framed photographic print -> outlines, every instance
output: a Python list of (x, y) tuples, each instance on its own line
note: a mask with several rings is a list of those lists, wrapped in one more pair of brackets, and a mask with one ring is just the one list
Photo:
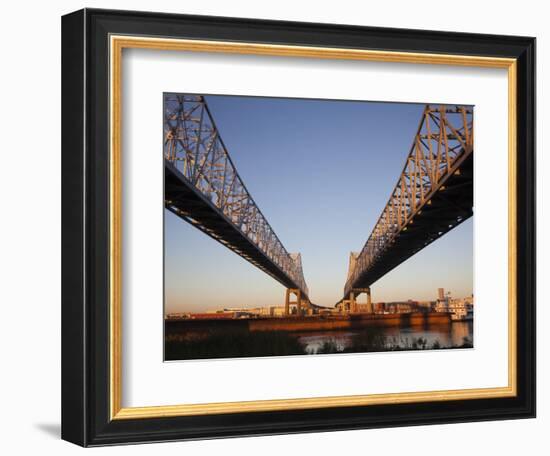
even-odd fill
[(86, 9), (62, 17), (62, 175), (63, 181), (62, 438), (82, 446), (535, 417), (535, 91), (535, 38)]

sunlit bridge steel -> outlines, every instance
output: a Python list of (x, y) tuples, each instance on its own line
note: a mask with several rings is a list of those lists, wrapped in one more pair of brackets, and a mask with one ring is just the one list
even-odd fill
[(290, 293), (296, 294), (298, 310), (303, 306), (310, 306), (309, 293), (304, 279), (300, 254), (291, 254), (285, 248), (255, 202), (238, 173), (225, 146), (205, 100), (201, 95), (165, 95), (164, 106), (164, 156), (165, 178), (165, 207), (173, 213), (201, 230), (277, 280), (287, 288), (286, 307), (288, 312)]
[(353, 312), (357, 310), (356, 296), (361, 293), (367, 293), (367, 312), (373, 312), (370, 294), (370, 285), (416, 253), (448, 232), (473, 215), (473, 112), (471, 107), (461, 106), (444, 106), (426, 105), (422, 114), (419, 126), (401, 173), (385, 207), (361, 251), (350, 253), (348, 274), (344, 289), (344, 298), (336, 304), (344, 312)]

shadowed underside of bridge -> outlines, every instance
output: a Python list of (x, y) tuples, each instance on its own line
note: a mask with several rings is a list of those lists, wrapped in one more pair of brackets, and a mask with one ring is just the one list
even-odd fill
[(472, 174), (472, 167), (473, 157), (470, 156), (460, 167), (461, 175), (448, 180), (445, 192), (436, 192), (431, 199), (431, 204), (414, 218), (414, 222), (392, 240), (391, 246), (385, 254), (381, 254), (372, 261), (371, 266), (356, 278), (350, 288), (366, 288), (419, 251), (436, 240), (473, 215), (472, 206), (473, 188), (466, 188), (467, 180)]
[(165, 95), (164, 131), (165, 207), (173, 213), (201, 230), (280, 282), (297, 296), (298, 305), (310, 305), (307, 287), (304, 280), (300, 255), (287, 252), (249, 193), (233, 164), (203, 97), (192, 95)]
[(353, 309), (355, 297), (362, 292), (367, 292), (370, 307), (370, 285), (428, 245), (435, 241), (473, 215), (473, 113), (471, 107), (455, 106), (437, 106), (427, 105), (423, 112), (418, 130), (401, 175), (382, 213), (361, 252), (350, 254), (348, 276), (344, 290), (344, 298), (336, 304), (349, 302)]
[(171, 163), (165, 161), (165, 190), (166, 208), (227, 247), (276, 279), (285, 286), (289, 288), (299, 288), (297, 284), (278, 266), (265, 254), (240, 230), (229, 220), (220, 215), (216, 207), (200, 193), (190, 186)]

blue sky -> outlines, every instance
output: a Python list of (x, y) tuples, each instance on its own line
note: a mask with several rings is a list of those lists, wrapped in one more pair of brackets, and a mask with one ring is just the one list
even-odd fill
[[(207, 96), (206, 100), (225, 144), (239, 173), (259, 207), (289, 252), (300, 252), (311, 299), (317, 304), (331, 306), (342, 296), (350, 251), (360, 251), (384, 207), (403, 167), (417, 128), (424, 105), (409, 104), (220, 96)], [(284, 287), (225, 247), (165, 210), (165, 260), (166, 312), (197, 312), (221, 307), (283, 305)], [(435, 299), (438, 287), (449, 289), (455, 297), (470, 295), (473, 290), (473, 220), (471, 218), (373, 284), (372, 293), (374, 302), (407, 299)]]

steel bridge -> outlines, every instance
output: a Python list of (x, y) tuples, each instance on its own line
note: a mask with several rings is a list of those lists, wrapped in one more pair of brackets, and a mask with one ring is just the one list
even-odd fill
[(342, 312), (358, 312), (356, 297), (363, 292), (367, 294), (366, 313), (373, 313), (370, 289), (371, 284), (473, 215), (473, 112), (471, 107), (426, 105), (423, 111), (419, 126), (403, 169), (386, 205), (361, 251), (350, 254), (347, 280), (344, 289), (344, 297), (335, 305)]
[[(188, 222), (274, 278), (286, 287), (285, 313), (289, 315), (291, 303), (296, 305), (298, 316), (306, 306), (312, 307), (309, 297), (309, 292), (304, 279), (300, 254), (289, 253), (285, 248), (255, 202), (238, 173), (216, 126), (204, 97), (194, 95), (166, 94), (164, 100), (164, 149), (165, 187), (165, 207), (180, 218)], [(293, 295), (296, 300), (291, 302)]]

